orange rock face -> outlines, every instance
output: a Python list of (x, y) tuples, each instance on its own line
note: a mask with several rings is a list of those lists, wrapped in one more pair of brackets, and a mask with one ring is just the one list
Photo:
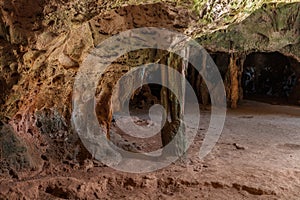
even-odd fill
[[(43, 169), (61, 162), (71, 163), (76, 168), (75, 160), (81, 163), (91, 156), (82, 145), (76, 133), (72, 129), (71, 122), (73, 86), (78, 69), (83, 61), (92, 49), (105, 39), (122, 31), (140, 27), (159, 27), (177, 31), (184, 32), (189, 25), (198, 21), (191, 12), (183, 8), (179, 8), (172, 4), (157, 3), (146, 5), (129, 5), (111, 10), (109, 3), (103, 6), (102, 1), (90, 0), (86, 1), (40, 0), (1, 0), (0, 5), (0, 130), (4, 132), (0, 136), (0, 143), (8, 143), (13, 152), (6, 152), (2, 144), (0, 148), (0, 161), (4, 163), (0, 168), (5, 176), (19, 176), (13, 171), (31, 170), (36, 174), (40, 173)], [(112, 118), (112, 109), (117, 110), (118, 105), (111, 105), (113, 88), (120, 77), (139, 62), (140, 57), (146, 57), (141, 61), (146, 61), (150, 53), (146, 51), (140, 54), (133, 54), (136, 63), (130, 63), (125, 55), (110, 66), (99, 82), (96, 94), (96, 112), (99, 124), (105, 128), (108, 139)], [(231, 96), (235, 107), (239, 95), (238, 87), (237, 72), (232, 69), (232, 82), (234, 86)], [(150, 93), (148, 88), (144, 89), (148, 98), (155, 103), (156, 99)], [(55, 183), (51, 183), (49, 187), (44, 189), (51, 193), (56, 187)], [(36, 198), (38, 194), (33, 194), (32, 199)], [(7, 160), (6, 157), (12, 157), (12, 160)], [(76, 187), (70, 186), (70, 191)], [(120, 92), (120, 96), (126, 96)], [(224, 48), (214, 49), (217, 51)]]

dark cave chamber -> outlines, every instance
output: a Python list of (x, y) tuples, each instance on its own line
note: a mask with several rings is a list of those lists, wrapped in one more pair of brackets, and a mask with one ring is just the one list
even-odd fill
[(241, 82), (243, 90), (243, 95), (245, 99), (255, 100), (269, 103), (278, 104), (294, 104), (298, 103), (298, 96), (299, 90), (297, 90), (299, 73), (295, 70), (299, 67), (299, 63), (294, 60), (294, 59), (287, 57), (280, 53), (276, 52), (267, 53), (263, 52), (255, 52), (247, 55), (243, 65), (243, 69)]
[(210, 55), (217, 66), (223, 79), (227, 94), (227, 99), (230, 108), (230, 94), (227, 93), (232, 90), (228, 89), (233, 87), (230, 73), (230, 62), (231, 58), (235, 57), (235, 69), (237, 73), (236, 78), (238, 82), (238, 101), (239, 103), (244, 99), (252, 100), (275, 104), (283, 104), (300, 105), (300, 64), (296, 59), (284, 55), (278, 52), (254, 52), (247, 55), (243, 55), (236, 53), (232, 55), (226, 52), (210, 52)]

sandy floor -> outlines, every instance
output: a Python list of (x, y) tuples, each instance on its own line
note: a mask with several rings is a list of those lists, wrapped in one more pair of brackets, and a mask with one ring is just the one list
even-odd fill
[[(300, 107), (281, 106), (249, 101), (245, 101), (237, 110), (229, 110), (223, 132), (220, 139), (214, 149), (204, 160), (200, 160), (197, 155), (205, 130), (205, 124), (201, 129), (189, 151), (188, 157), (184, 162), (179, 161), (162, 170), (145, 174), (131, 174), (119, 172), (104, 166), (94, 161), (88, 160), (82, 167), (75, 163), (71, 165), (63, 164), (48, 164), (40, 174), (26, 179), (20, 179), (0, 180), (0, 199), (124, 199), (257, 199), (300, 199)], [(208, 122), (210, 112), (202, 112), (203, 123)]]

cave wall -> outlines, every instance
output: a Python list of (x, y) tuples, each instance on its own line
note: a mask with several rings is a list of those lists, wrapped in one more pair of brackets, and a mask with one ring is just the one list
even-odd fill
[(300, 62), (300, 47), (299, 43), (300, 25), (300, 3), (293, 3), (291, 4), (281, 4), (276, 6), (276, 4), (266, 4), (263, 8), (258, 10), (242, 22), (238, 24), (229, 26), (228, 29), (215, 32), (215, 33), (201, 37), (198, 40), (204, 47), (215, 52), (218, 51), (227, 52), (230, 50), (237, 52), (241, 52), (248, 53), (257, 51), (264, 52), (272, 52), (277, 51), (287, 56), (291, 56)]
[[(227, 80), (231, 79), (231, 81), (225, 81), (225, 86), (227, 88), (227, 99), (229, 104), (231, 104), (232, 98), (230, 94), (230, 91), (233, 86), (232, 83), (238, 81), (240, 86), (237, 92), (239, 95), (234, 98), (234, 102), (239, 102), (239, 100), (243, 99), (243, 94), (240, 76), (236, 76), (235, 74), (242, 74), (244, 68), (243, 65), (245, 57), (253, 52), (278, 52), (285, 56), (292, 61), (292, 66), (296, 71), (299, 78), (300, 60), (300, 43), (299, 39), (300, 33), (300, 3), (292, 3), (290, 4), (267, 4), (252, 14), (241, 23), (229, 26), (227, 29), (218, 31), (198, 38), (199, 43), (211, 52), (221, 52), (229, 54), (235, 54), (238, 58), (237, 69), (236, 67), (237, 72), (234, 74), (229, 66), (227, 70)], [(297, 89), (294, 89), (293, 99), (298, 102), (298, 94)], [(299, 83), (298, 83), (295, 88), (299, 88)], [(231, 107), (236, 107), (236, 105), (231, 105)], [(223, 70), (223, 66), (219, 67)]]
[[(105, 39), (122, 31), (140, 27), (161, 27), (182, 32), (191, 19), (189, 11), (183, 8), (179, 9), (169, 4), (157, 3), (149, 5), (129, 5), (114, 9), (108, 9), (109, 6), (100, 1), (65, 1), (61, 0), (53, 1), (6, 1), (0, 3), (0, 59), (1, 65), (0, 84), (0, 100), (1, 104), (0, 111), (1, 130), (3, 125), (11, 127), (3, 129), (13, 138), (17, 138), (10, 144), (12, 149), (21, 147), (27, 160), (20, 162), (24, 156), (20, 153), (15, 156), (13, 161), (7, 160), (4, 155), (0, 154), (1, 168), (5, 168), (7, 173), (17, 165), (19, 170), (26, 168), (37, 170), (41, 169), (45, 162), (60, 162), (64, 160), (78, 160), (89, 156), (77, 136), (72, 130), (70, 121), (72, 109), (72, 92), (74, 79), (80, 65), (90, 50)], [(109, 99), (111, 95), (111, 87), (121, 75), (134, 66), (152, 61), (154, 57), (150, 49), (141, 52), (125, 55), (111, 65), (100, 82), (98, 89), (99, 121), (101, 125), (106, 126), (110, 121), (109, 114), (111, 105)], [(0, 152), (6, 151), (2, 145)], [(7, 137), (4, 132), (0, 137)]]
[[(200, 27), (198, 18), (189, 10), (183, 7), (176, 7), (174, 3), (156, 3), (145, 5), (127, 5), (113, 9), (110, 5), (114, 2), (89, 0), (85, 1), (45, 0), (23, 0), (17, 1), (3, 0), (0, 4), (0, 102), (0, 114), (1, 130), (11, 135), (12, 141), (11, 148), (21, 149), (21, 154), (15, 153), (15, 161), (7, 161), (1, 153), (0, 159), (7, 164), (0, 165), (10, 169), (18, 163), (19, 168), (28, 167), (36, 170), (41, 168), (44, 162), (51, 160), (77, 159), (87, 156), (76, 134), (72, 132), (70, 121), (72, 109), (72, 90), (75, 76), (82, 62), (91, 49), (105, 39), (122, 31), (140, 27), (161, 27), (181, 32), (185, 32), (191, 24), (198, 25), (194, 27)], [(241, 96), (241, 90), (238, 84), (242, 67), (240, 63), (246, 53), (258, 50), (265, 51), (278, 51), (299, 60), (299, 4), (281, 6), (279, 10), (274, 11), (271, 6), (260, 10), (240, 24), (230, 27), (226, 30), (199, 38), (199, 42), (211, 52), (227, 52), (231, 50), (234, 54), (233, 61), (229, 66), (229, 72), (223, 69), (230, 101), (236, 103)], [(107, 71), (105, 76), (99, 84), (99, 96), (98, 101), (106, 110), (99, 110), (99, 122), (103, 125), (109, 121), (110, 103), (105, 99), (111, 95), (110, 85), (127, 70), (145, 61), (152, 61), (162, 57), (163, 53), (158, 51), (156, 55), (146, 51), (125, 56), (116, 61)], [(1, 133), (0, 137), (7, 137), (7, 134)], [(234, 41), (231, 49), (230, 41)], [(26, 157), (23, 163), (21, 158)], [(1, 152), (5, 150), (2, 145)]]

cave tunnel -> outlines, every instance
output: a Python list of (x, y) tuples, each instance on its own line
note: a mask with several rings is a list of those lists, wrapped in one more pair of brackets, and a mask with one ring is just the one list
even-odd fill
[(243, 69), (241, 82), (243, 90), (243, 95), (245, 99), (249, 99), (271, 103), (282, 104), (293, 104), (298, 102), (296, 95), (297, 85), (299, 74), (296, 70), (299, 63), (292, 59), (278, 52), (264, 53), (266, 52), (255, 52), (247, 55), (243, 65)]
[[(237, 62), (239, 73), (239, 82), (241, 91), (240, 100), (245, 99), (258, 101), (275, 104), (300, 104), (300, 97), (297, 93), (300, 88), (298, 80), (300, 76), (299, 62), (291, 57), (286, 56), (278, 52), (254, 52), (238, 59)], [(159, 102), (161, 97), (160, 95), (161, 87), (160, 85), (153, 84), (149, 84), (144, 86), (139, 90), (131, 101), (131, 106), (141, 108), (150, 106)], [(193, 66), (190, 63), (187, 70), (186, 78), (193, 88), (198, 98), (198, 103), (205, 105), (210, 105), (210, 99), (209, 94), (205, 95), (207, 91), (203, 90), (203, 81), (201, 76)], [(209, 52), (209, 53), (219, 70), (225, 85), (226, 85), (226, 76), (228, 73), (228, 67), (230, 63), (230, 54), (226, 52)], [(160, 77), (159, 73), (155, 76)]]
[[(275, 104), (300, 104), (300, 95), (298, 94), (300, 89), (299, 79), (300, 75), (300, 70), (299, 68), (300, 64), (296, 59), (284, 55), (278, 52), (253, 52), (244, 57), (237, 59), (237, 64), (239, 72), (240, 95), (240, 100), (245, 99), (258, 101)], [(218, 68), (226, 86), (226, 76), (228, 73), (228, 67), (230, 63), (230, 54), (226, 52), (208, 52), (214, 61)]]

